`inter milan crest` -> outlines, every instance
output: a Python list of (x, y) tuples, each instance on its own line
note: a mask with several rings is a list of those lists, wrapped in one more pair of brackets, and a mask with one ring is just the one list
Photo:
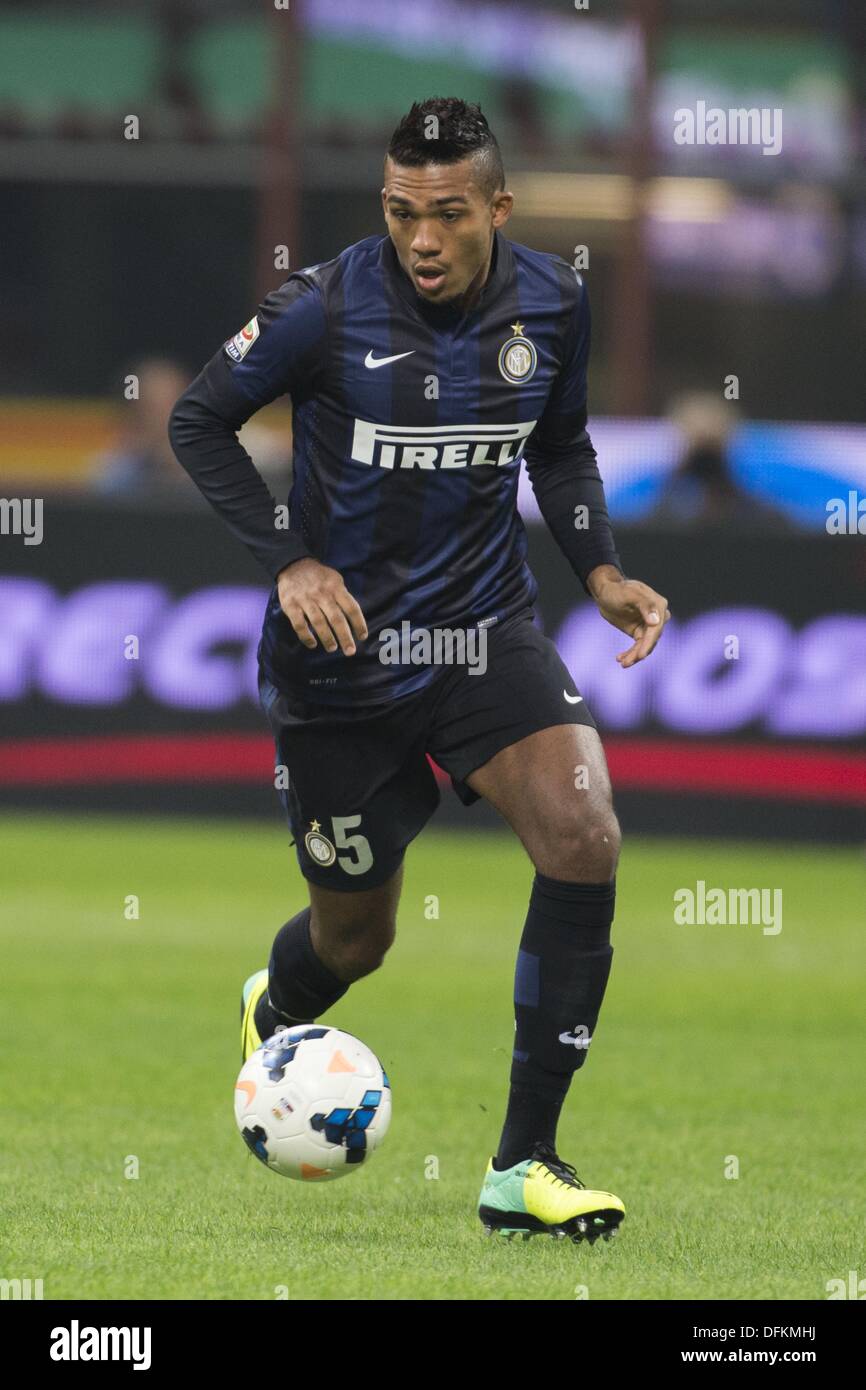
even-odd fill
[(305, 845), (310, 856), (319, 866), (326, 867), (335, 862), (336, 856), (335, 846), (331, 842), (320, 830), (320, 825), (318, 821), (312, 820), (310, 829), (305, 836)]
[(523, 326), (519, 321), (511, 325), (513, 336), (504, 343), (500, 350), (498, 358), (499, 371), (505, 380), (515, 384), (520, 384), (531, 378), (537, 367), (537, 352), (535, 346), (523, 333)]

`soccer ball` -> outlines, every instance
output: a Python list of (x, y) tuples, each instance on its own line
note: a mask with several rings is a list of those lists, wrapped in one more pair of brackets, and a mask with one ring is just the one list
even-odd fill
[(324, 1181), (344, 1176), (362, 1167), (382, 1141), (388, 1129), (391, 1112), (391, 1093), (388, 1078), (373, 1052), (357, 1038), (334, 1027), (310, 1023), (280, 1030), (254, 1051), (241, 1068), (235, 1088), (235, 1116), (241, 1135), (252, 1152), (268, 1167), (283, 1176), (304, 1181)]

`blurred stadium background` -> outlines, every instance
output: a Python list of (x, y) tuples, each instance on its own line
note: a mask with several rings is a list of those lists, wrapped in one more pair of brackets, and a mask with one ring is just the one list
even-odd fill
[[(325, 259), (382, 225), (378, 199), (383, 145), (400, 114), (418, 96), (454, 92), (480, 101), (500, 139), (517, 205), (509, 234), (586, 266), (595, 311), (589, 419), (625, 564), (669, 595), (675, 620), (657, 657), (624, 678), (610, 657), (620, 640), (590, 613), (524, 491), (544, 626), (556, 635), (605, 732), (621, 810), (628, 827), (859, 838), (866, 795), (866, 557), (857, 534), (827, 535), (828, 503), (839, 498), (853, 517), (866, 488), (862, 331), (866, 306), (866, 186), (863, 171), (866, 12), (852, 0), (611, 0), (579, 12), (572, 4), (293, 0), (289, 8), (247, 0), (4, 4), (0, 10), (0, 174), (4, 205), (0, 292), (2, 334), (0, 468), (5, 498), (44, 499), (44, 542), (3, 534), (0, 579), (1, 795), (13, 803), (272, 813), (267, 744), (253, 690), (254, 654), (266, 581), (206, 510), (170, 453), (163, 424), (172, 399), (285, 272), (274, 268), (277, 246), (293, 268)], [(782, 109), (783, 148), (770, 157), (755, 145), (676, 144), (673, 111), (701, 100), (709, 106)], [(291, 415), (286, 401), (255, 417), (243, 439), (280, 497), (291, 470)], [(125, 659), (121, 638), (139, 634), (141, 659)], [(735, 658), (720, 656), (725, 637), (740, 639)]]
[[(480, 102), (500, 140), (516, 205), (510, 236), (584, 264), (594, 307), (589, 419), (624, 565), (669, 597), (674, 618), (653, 658), (624, 674), (613, 657), (626, 643), (591, 608), (523, 491), (541, 617), (591, 704), (605, 740), (626, 847), (618, 881), (617, 955), (596, 1053), (564, 1111), (561, 1152), (631, 1202), (628, 1241), (592, 1273), (592, 1298), (819, 1297), (862, 1256), (862, 1108), (843, 1060), (862, 1054), (864, 815), (866, 804), (866, 544), (863, 324), (866, 320), (866, 7), (854, 0), (592, 0), (588, 11), (571, 4), (382, 0), (112, 0), (0, 3), (0, 395), (0, 837), (8, 1114), (0, 1275), (46, 1276), (46, 1297), (266, 1297), (292, 1273), (308, 1297), (575, 1297), (557, 1253), (532, 1252), (533, 1279), (518, 1279), (479, 1242), (472, 1206), (504, 1101), (513, 1027), (510, 980), (530, 868), (482, 804), (466, 812), (450, 794), (409, 857), (400, 932), (385, 969), (355, 985), (333, 1020), (371, 1042), (395, 1080), (395, 1126), (373, 1176), (299, 1194), (251, 1169), (231, 1123), (236, 993), (304, 892), (272, 786), (272, 748), (255, 699), (254, 662), (268, 580), (214, 518), (169, 452), (165, 419), (178, 392), (284, 276), (277, 247), (300, 269), (379, 229), (382, 150), (412, 100), (452, 94)], [(785, 892), (785, 931), (674, 926), (672, 892), (695, 879)], [(674, 111), (706, 106), (782, 110), (783, 148), (675, 143)], [(281, 499), (291, 473), (291, 409), (285, 400), (254, 417), (242, 438)], [(64, 1041), (50, 1051), (50, 1111), (19, 1099), (46, 1019)], [(742, 1154), (749, 1183), (724, 1183), (720, 1155)], [(140, 1155), (145, 1182), (123, 1182), (125, 1155)], [(443, 1182), (424, 1182), (429, 1154), (441, 1155)], [(441, 921), (424, 916), (429, 893), (442, 894)]]

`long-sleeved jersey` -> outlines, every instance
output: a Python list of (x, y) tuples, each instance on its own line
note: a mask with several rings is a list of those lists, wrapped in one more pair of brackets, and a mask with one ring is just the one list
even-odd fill
[[(389, 236), (369, 236), (331, 261), (296, 272), (264, 300), (254, 318), (217, 352), (175, 406), (169, 431), (176, 454), (208, 500), (274, 579), (287, 564), (308, 555), (337, 570), (364, 613), (369, 634), (352, 657), (304, 647), (281, 609), (275, 585), (266, 608), (260, 656), (268, 680), (304, 699), (334, 706), (381, 703), (420, 689), (434, 676), (432, 667), (381, 660), (389, 635), (435, 629), (467, 629), (503, 620), (533, 603), (538, 589), (526, 562), (526, 535), (515, 501), (523, 458), (543, 515), (582, 583), (600, 563), (619, 566), (594, 450), (586, 430), (586, 378), (590, 330), (588, 298), (581, 278), (565, 260), (510, 242), (496, 231), (490, 274), (471, 310), (424, 302), (401, 266)], [(278, 506), (235, 434), (256, 410), (286, 392), (293, 404), (293, 480), (287, 508)]]

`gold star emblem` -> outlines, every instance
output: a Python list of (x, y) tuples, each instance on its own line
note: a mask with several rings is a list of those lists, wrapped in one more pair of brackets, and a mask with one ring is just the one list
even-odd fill
[(523, 324), (519, 322), (516, 322), (510, 325), (513, 334), (517, 336), (523, 336), (524, 332), (524, 328)]
[(310, 823), (311, 827), (311, 831), (316, 832), (320, 831), (320, 823), (315, 819)]

